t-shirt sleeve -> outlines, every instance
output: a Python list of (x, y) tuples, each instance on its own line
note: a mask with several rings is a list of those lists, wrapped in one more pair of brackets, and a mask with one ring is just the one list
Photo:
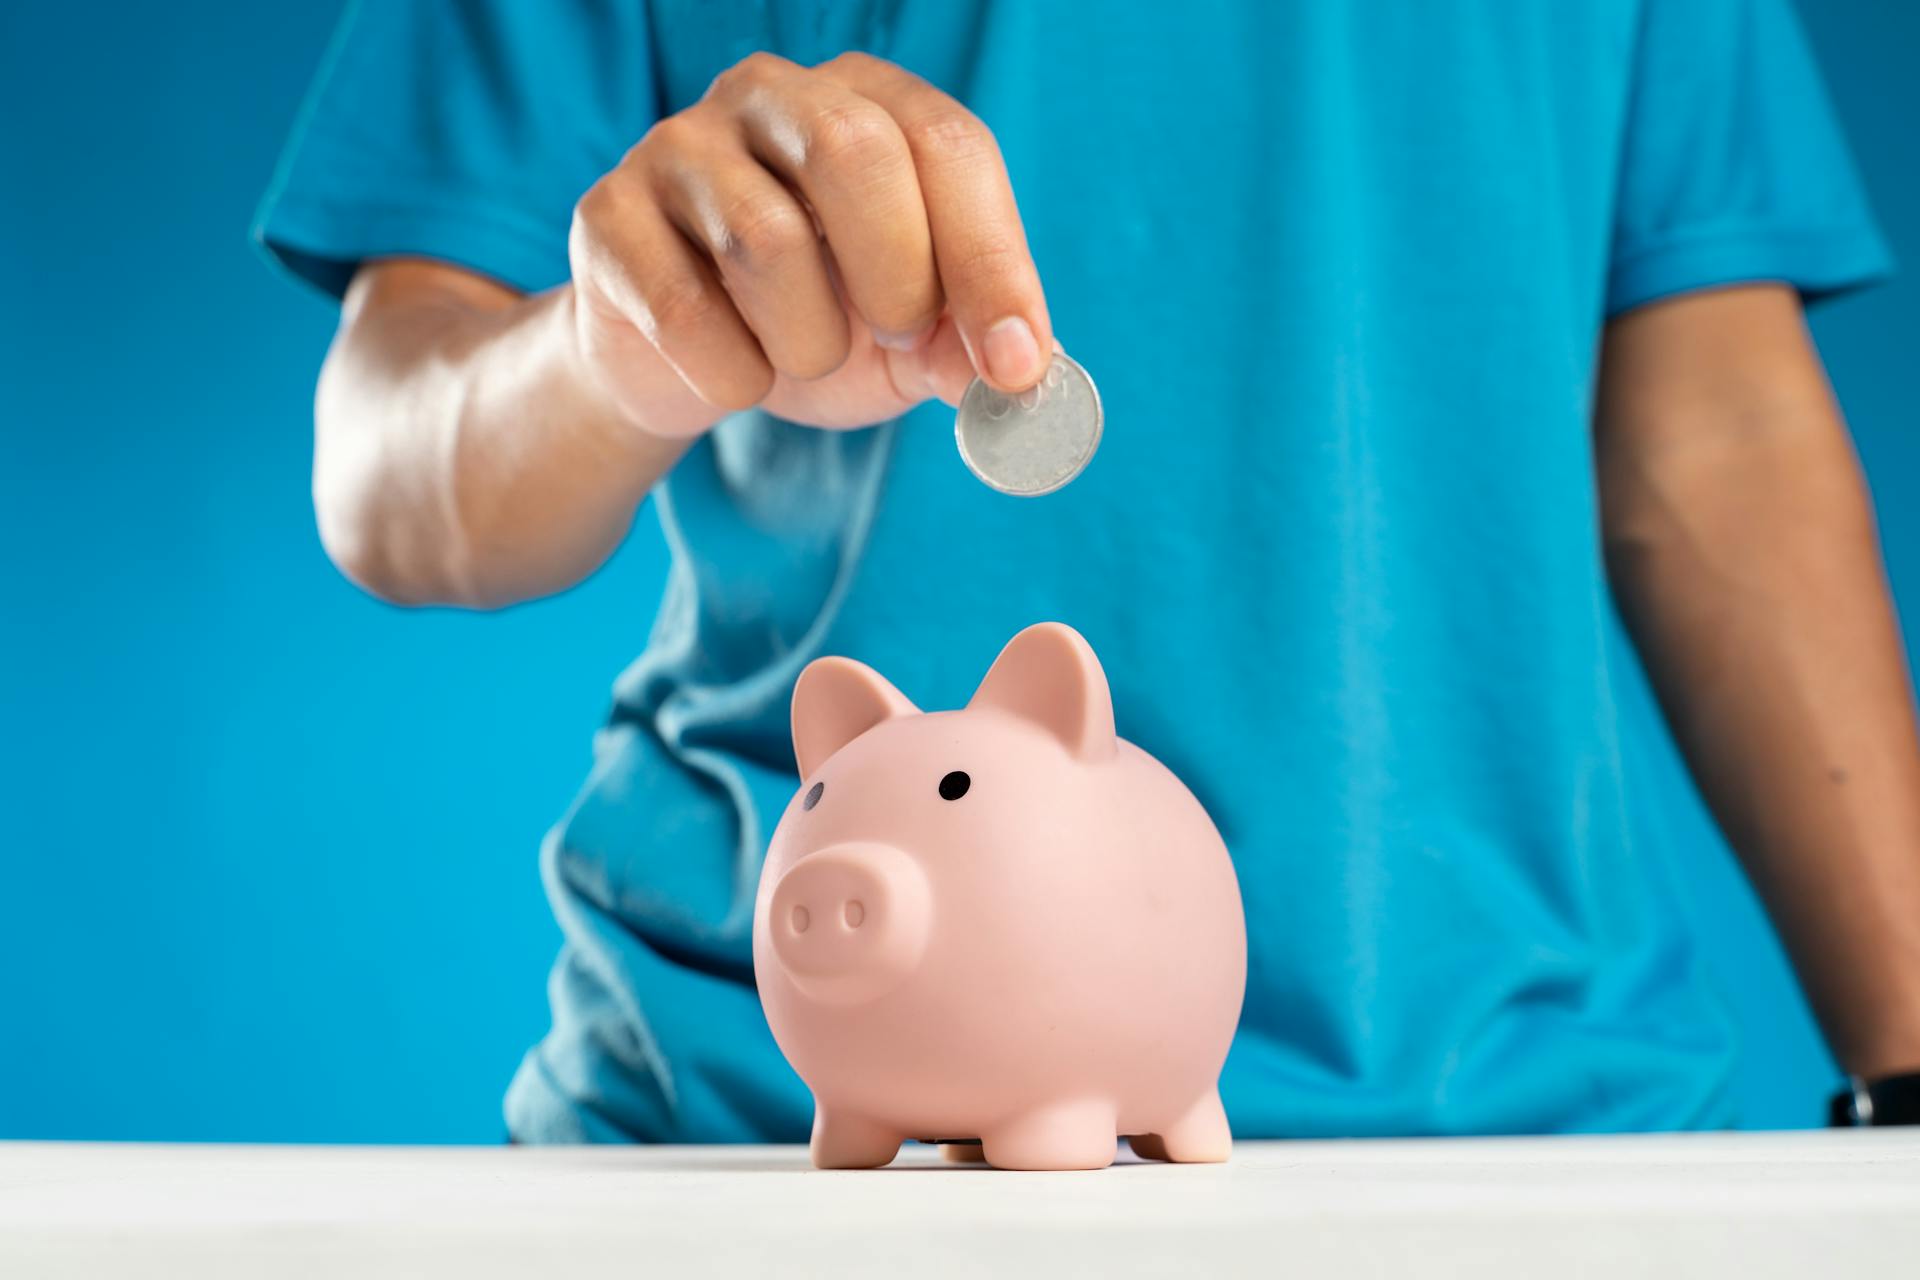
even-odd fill
[(645, 6), (635, 0), (576, 0), (534, 3), (517, 0), (375, 0), (351, 4), (325, 58), (256, 220), (254, 236), (276, 260), (300, 277), (338, 297), (362, 260), (387, 256), (427, 256), (464, 266), (526, 291), (552, 286), (567, 277), (566, 240), (572, 208), (587, 187), (614, 164), (660, 114)]
[(1788, 0), (1645, 0), (1625, 136), (1608, 285), (1609, 315), (1677, 292), (1763, 279), (1791, 284), (1810, 299), (1870, 282), (1890, 272), (1893, 261), (1876, 227), (1804, 35)]

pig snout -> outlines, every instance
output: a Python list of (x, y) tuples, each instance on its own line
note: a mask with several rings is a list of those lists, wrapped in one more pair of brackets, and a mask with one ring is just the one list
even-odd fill
[(919, 867), (901, 851), (878, 843), (831, 846), (805, 856), (778, 881), (772, 896), (767, 924), (778, 963), (802, 993), (829, 1003), (858, 1003), (883, 995), (916, 967), (925, 948), (932, 917), (929, 887)]

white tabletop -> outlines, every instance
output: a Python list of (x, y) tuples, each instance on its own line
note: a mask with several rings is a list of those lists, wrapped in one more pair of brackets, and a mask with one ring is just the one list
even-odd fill
[(1047, 1273), (1333, 1275), (1469, 1274), (1476, 1277), (1821, 1276), (1914, 1275), (1920, 1262), (1920, 1130), (1845, 1133), (1369, 1142), (1242, 1143), (1223, 1167), (1124, 1163), (1093, 1173), (1016, 1173), (941, 1164), (932, 1149), (910, 1146), (888, 1171), (815, 1172), (799, 1147), (569, 1149), (196, 1147), (0, 1143), (0, 1276), (426, 1276), (659, 1277), (694, 1273), (993, 1274)]

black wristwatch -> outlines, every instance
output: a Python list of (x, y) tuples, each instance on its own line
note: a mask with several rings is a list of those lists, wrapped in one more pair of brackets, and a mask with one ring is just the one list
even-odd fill
[(1849, 1087), (1835, 1094), (1830, 1101), (1829, 1120), (1830, 1127), (1850, 1127), (1920, 1125), (1920, 1070), (1870, 1081), (1857, 1077), (1850, 1077)]

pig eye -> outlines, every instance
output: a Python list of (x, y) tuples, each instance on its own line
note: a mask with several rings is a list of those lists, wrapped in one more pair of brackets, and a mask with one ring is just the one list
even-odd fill
[(802, 803), (803, 811), (810, 811), (818, 804), (824, 794), (824, 782), (816, 782), (807, 792)]
[(962, 771), (952, 771), (943, 776), (939, 783), (938, 790), (942, 800), (955, 801), (967, 794), (971, 783), (969, 775)]

